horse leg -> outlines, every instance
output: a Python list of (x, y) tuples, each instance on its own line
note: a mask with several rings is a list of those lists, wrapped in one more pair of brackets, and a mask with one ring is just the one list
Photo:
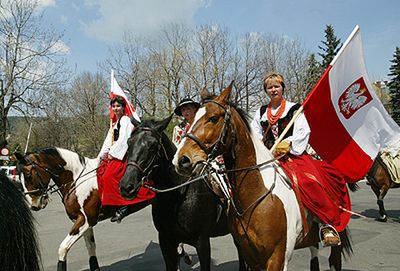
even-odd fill
[(330, 271), (340, 271), (342, 268), (341, 253), (343, 248), (340, 244), (340, 246), (335, 246), (331, 247), (331, 252), (329, 257), (329, 261)]
[(84, 217), (78, 217), (73, 227), (70, 232), (64, 239), (60, 245), (58, 251), (59, 259), (57, 267), (57, 271), (66, 271), (67, 269), (66, 260), (68, 252), (73, 245), (77, 240), (79, 240), (89, 227), (88, 223), (86, 222)]
[(387, 215), (386, 211), (384, 207), (384, 203), (383, 200), (386, 195), (388, 191), (388, 187), (387, 185), (383, 185), (380, 190), (379, 193), (379, 195), (377, 201), (377, 205), (378, 203), (380, 217), (377, 220), (381, 222), (387, 222)]
[(285, 253), (286, 243), (278, 245), (274, 250), (271, 256), (268, 260), (265, 267), (265, 270), (272, 271), (279, 271), (286, 270), (287, 261), (286, 261), (285, 257)]
[(98, 271), (100, 270), (96, 254), (96, 245), (94, 236), (93, 227), (89, 227), (87, 231), (83, 234), (86, 246), (88, 251), (89, 257), (89, 261), (90, 271)]
[(314, 245), (309, 247), (311, 255), (310, 266), (310, 271), (320, 271), (319, 264), (319, 258), (318, 260), (319, 252), (319, 244), (317, 243)]
[(163, 234), (159, 232), (159, 239), (160, 247), (164, 260), (166, 267), (166, 271), (174, 271), (178, 270), (179, 259), (178, 250), (177, 252), (179, 242), (171, 239), (168, 235), (168, 232), (167, 234)]
[(196, 249), (199, 258), (200, 266), (200, 270), (203, 271), (210, 271), (211, 247), (210, 249), (210, 240), (208, 236), (200, 236), (197, 242)]
[(237, 250), (239, 262), (239, 271), (246, 271), (247, 269), (245, 261), (243, 256), (242, 253), (239, 243), (234, 239), (233, 240)]

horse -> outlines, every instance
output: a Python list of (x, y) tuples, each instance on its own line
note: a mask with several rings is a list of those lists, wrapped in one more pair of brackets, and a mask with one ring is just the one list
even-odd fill
[(381, 156), (380, 152), (375, 159), (369, 171), (366, 176), (368, 183), (375, 194), (377, 198), (377, 202), (379, 209), (379, 216), (376, 221), (385, 222), (387, 221), (387, 214), (385, 209), (383, 200), (387, 193), (390, 188), (396, 188), (400, 187), (400, 184), (395, 182), (392, 178), (388, 168)]
[[(27, 198), (30, 204), (32, 210), (38, 211), (45, 208), (49, 201), (49, 193), (58, 192), (63, 202), (67, 214), (69, 218), (74, 224), (64, 239), (59, 245), (57, 271), (67, 271), (67, 255), (72, 246), (83, 236), (89, 256), (89, 261), (90, 271), (96, 271), (100, 270), (96, 254), (96, 245), (94, 236), (93, 227), (101, 220), (111, 217), (115, 212), (115, 207), (101, 207), (101, 201), (99, 196), (97, 180), (97, 170), (99, 163), (99, 158), (90, 159), (72, 151), (61, 148), (50, 147), (38, 149), (34, 152), (25, 155), (15, 154), (18, 160), (17, 167), (18, 171), (21, 172), (21, 181)], [(132, 208), (132, 212), (139, 210), (151, 204), (146, 201), (137, 204)], [(55, 183), (50, 185), (51, 179)]]
[(34, 219), (22, 192), (17, 187), (17, 186), (4, 175), (0, 172), (0, 230), (0, 265), (2, 270), (15, 271), (40, 271), (42, 268), (41, 259), (41, 255), (38, 243), (37, 234), (34, 224)]
[[(228, 101), (232, 88), (232, 83), (214, 99), (204, 100), (206, 93), (202, 92), (203, 103), (197, 112), (194, 123), (188, 133), (179, 146), (173, 161), (177, 171), (183, 174), (199, 174), (199, 170), (204, 168), (204, 164), (208, 165), (217, 156), (222, 154), (231, 187), (230, 207), (228, 211), (228, 219), (233, 237), (240, 245), (246, 262), (252, 270), (266, 270), (271, 271), (286, 270), (294, 249), (310, 247), (312, 253), (316, 253), (316, 248), (319, 242), (318, 224), (310, 212), (300, 207), (290, 182), (270, 152), (256, 136), (252, 133), (244, 112)], [(331, 270), (341, 270), (341, 252), (344, 256), (351, 255), (352, 251), (350, 238), (347, 229), (339, 233), (342, 241), (340, 246), (332, 247), (329, 262)], [(319, 270), (318, 258), (314, 254), (311, 261), (311, 270)], [(309, 226), (309, 231), (305, 231), (305, 225)], [(305, 218), (303, 224), (302, 213)]]
[[(177, 248), (179, 243), (186, 243), (196, 248), (200, 264), (200, 271), (210, 270), (210, 237), (222, 236), (229, 233), (226, 217), (216, 197), (204, 182), (194, 182), (185, 186), (187, 178), (177, 174), (171, 161), (177, 149), (164, 132), (173, 115), (161, 121), (151, 120), (146, 120), (139, 124), (133, 118), (132, 121), (135, 127), (128, 141), (127, 162), (127, 168), (119, 186), (122, 196), (128, 199), (134, 199), (140, 187), (146, 184), (147, 180), (152, 180), (157, 190), (164, 189), (169, 192), (158, 192), (152, 204), (152, 215), (154, 224), (158, 232), (159, 242), (167, 271), (178, 270), (178, 255)], [(239, 270), (247, 270), (244, 262), (238, 247), (239, 263)]]

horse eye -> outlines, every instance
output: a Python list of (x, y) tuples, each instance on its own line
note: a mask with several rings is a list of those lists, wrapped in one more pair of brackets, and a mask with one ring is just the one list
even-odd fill
[(209, 118), (209, 122), (211, 122), (215, 124), (218, 122), (219, 117), (218, 116), (214, 116)]

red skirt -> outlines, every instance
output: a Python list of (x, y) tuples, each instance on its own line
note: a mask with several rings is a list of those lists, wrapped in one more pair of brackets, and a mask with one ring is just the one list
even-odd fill
[(351, 216), (351, 203), (344, 176), (331, 166), (323, 161), (313, 159), (309, 154), (304, 154), (299, 156), (289, 155), (289, 157), (280, 160), (281, 165), (294, 185), (298, 184), (298, 189), (300, 193), (300, 198), (305, 207), (316, 216), (324, 223), (333, 225), (339, 233), (346, 228)]
[(118, 206), (130, 205), (149, 200), (155, 197), (156, 193), (147, 188), (143, 187), (140, 188), (136, 198), (132, 200), (128, 200), (122, 197), (119, 190), (119, 183), (123, 176), (125, 172), (127, 163), (126, 160), (114, 159), (110, 161), (103, 160), (100, 167), (98, 168), (97, 175), (98, 188), (101, 201), (103, 206), (109, 205)]

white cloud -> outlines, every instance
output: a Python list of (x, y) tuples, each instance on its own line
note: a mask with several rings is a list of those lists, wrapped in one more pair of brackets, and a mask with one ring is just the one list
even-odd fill
[(41, 9), (46, 8), (44, 7), (54, 6), (56, 5), (56, 1), (54, 0), (38, 0), (38, 8)]
[(99, 0), (98, 5), (93, 5), (93, 0), (86, 0), (91, 3), (93, 7), (98, 9), (99, 18), (94, 21), (84, 24), (86, 34), (97, 39), (109, 41), (121, 41), (124, 33), (128, 31), (138, 35), (149, 35), (159, 30), (161, 26), (172, 23), (193, 23), (193, 18), (197, 10), (210, 4), (210, 0), (123, 0), (117, 1)]
[(60, 54), (66, 54), (64, 55), (70, 54), (70, 48), (62, 41), (60, 40), (56, 43), (55, 43), (52, 49), (52, 51)]

